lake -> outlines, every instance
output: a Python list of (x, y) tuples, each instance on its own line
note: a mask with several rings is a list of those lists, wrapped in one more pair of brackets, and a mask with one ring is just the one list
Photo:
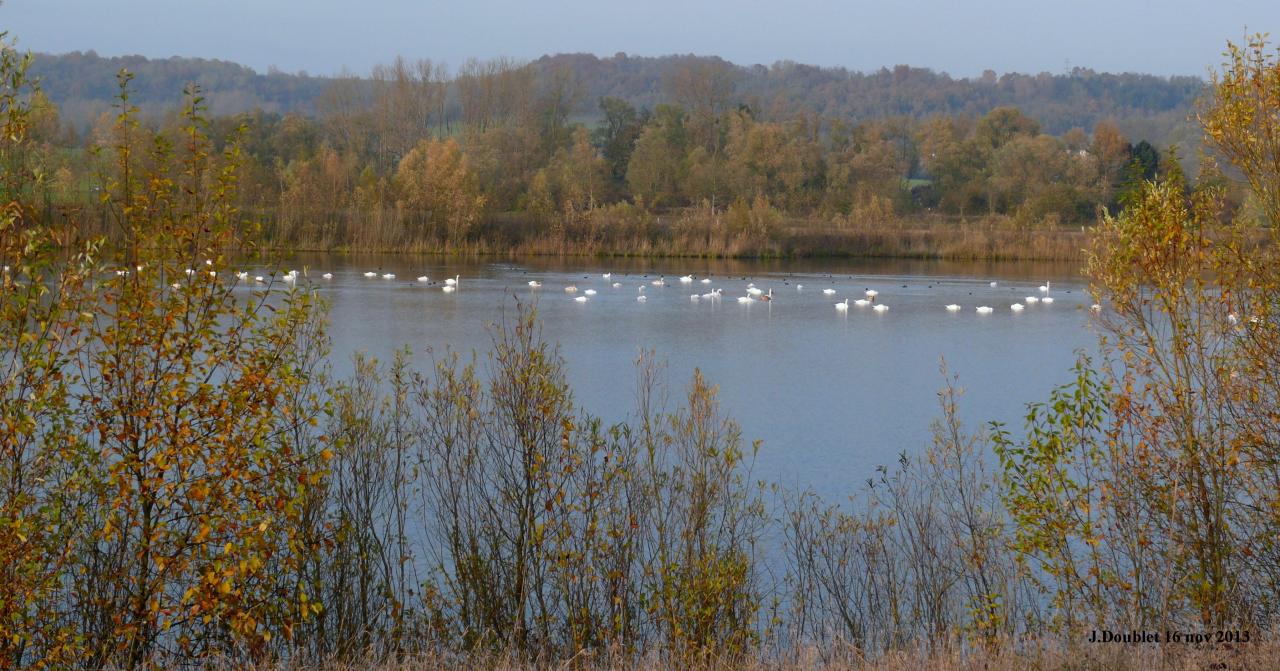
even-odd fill
[[(996, 419), (1021, 430), (1026, 402), (1045, 400), (1051, 388), (1069, 381), (1077, 350), (1096, 347), (1086, 286), (1074, 264), (900, 260), (745, 261), (532, 258), (463, 262), (439, 257), (298, 255), (287, 261), (307, 273), (329, 302), (336, 374), (350, 372), (350, 353), (361, 349), (387, 362), (396, 349), (408, 344), (420, 369), (430, 365), (430, 351), (488, 349), (489, 327), (513, 306), (512, 295), (536, 302), (546, 338), (559, 343), (577, 404), (608, 422), (626, 418), (634, 408), (635, 359), (642, 349), (653, 349), (666, 364), (669, 398), (674, 405), (697, 367), (718, 387), (723, 410), (741, 424), (745, 440), (762, 440), (754, 475), (788, 486), (810, 486), (826, 496), (842, 497), (875, 475), (875, 466), (895, 462), (899, 452), (920, 453), (931, 440), (930, 423), (940, 415), (937, 393), (943, 383), (938, 364), (943, 357), (966, 391), (960, 400), (961, 415), (970, 430)], [(878, 313), (869, 306), (836, 310), (836, 301), (862, 299), (868, 288), (879, 292), (875, 302), (890, 308)], [(772, 301), (737, 302), (751, 284), (774, 295)], [(1047, 295), (1055, 299), (1014, 312), (1009, 305)], [(457, 291), (444, 292), (442, 279), (460, 276)], [(723, 292), (719, 299), (689, 299), (717, 288)], [(994, 308), (990, 315), (975, 312), (980, 304)], [(691, 284), (678, 281), (686, 273), (696, 278)], [(415, 281), (420, 274), (431, 278), (429, 285)], [(943, 306), (954, 303), (963, 307), (952, 313)]]

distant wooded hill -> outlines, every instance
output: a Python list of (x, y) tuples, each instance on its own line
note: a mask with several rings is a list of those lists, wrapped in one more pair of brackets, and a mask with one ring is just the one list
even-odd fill
[[(1192, 134), (1187, 119), (1206, 82), (1196, 77), (1163, 77), (1140, 74), (1106, 74), (1078, 68), (1067, 74), (986, 74), (978, 78), (957, 78), (927, 69), (902, 66), (867, 73), (784, 62), (771, 65), (736, 66), (714, 57), (678, 56), (638, 57), (623, 54), (602, 58), (587, 54), (548, 55), (529, 63), (541, 80), (571, 81), (576, 117), (591, 122), (600, 116), (598, 99), (608, 95), (648, 109), (673, 98), (673, 78), (692, 67), (715, 65), (733, 73), (732, 96), (735, 103), (750, 107), (760, 118), (793, 116), (798, 112), (857, 121), (898, 116), (919, 118), (937, 115), (979, 116), (999, 106), (1015, 106), (1039, 121), (1046, 132), (1060, 134), (1072, 128), (1091, 129), (1100, 120), (1113, 120), (1128, 136), (1144, 138), (1159, 145), (1185, 142)], [(132, 100), (148, 114), (159, 114), (177, 104), (187, 83), (196, 82), (203, 86), (212, 114), (230, 114), (255, 110), (314, 115), (327, 88), (338, 78), (271, 72), (264, 74), (228, 61), (187, 58), (148, 59), (140, 56), (102, 57), (91, 51), (58, 55), (38, 54), (33, 69), (47, 96), (59, 105), (63, 119), (82, 128), (111, 108), (116, 72), (125, 67), (135, 74)], [(457, 92), (451, 85), (448, 107), (459, 107)], [(344, 82), (362, 85), (370, 80), (345, 78)]]
[(260, 109), (271, 112), (313, 114), (315, 102), (330, 83), (330, 79), (299, 74), (272, 73), (262, 74), (242, 65), (220, 60), (173, 57), (165, 59), (151, 59), (139, 56), (102, 57), (91, 51), (57, 55), (36, 54), (30, 73), (39, 79), (42, 91), (58, 105), (62, 118), (79, 127), (90, 123), (101, 114), (110, 110), (118, 91), (115, 75), (123, 68), (135, 74), (131, 87), (131, 100), (147, 114), (160, 114), (177, 105), (182, 99), (184, 87), (191, 82), (199, 83), (206, 92), (211, 113), (216, 115), (237, 113)]

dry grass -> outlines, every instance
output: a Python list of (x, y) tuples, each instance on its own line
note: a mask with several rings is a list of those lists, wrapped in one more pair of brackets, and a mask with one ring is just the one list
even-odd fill
[(720, 660), (699, 664), (680, 663), (654, 658), (599, 657), (583, 654), (568, 660), (551, 662), (521, 661), (505, 655), (479, 655), (463, 657), (426, 655), (409, 657), (397, 662), (364, 662), (301, 664), (285, 664), (269, 668), (293, 671), (441, 671), (463, 669), (482, 671), (529, 671), (551, 669), (598, 671), (610, 670), (655, 671), (678, 668), (720, 671), (1015, 671), (1030, 669), (1044, 671), (1175, 671), (1280, 669), (1280, 646), (1269, 640), (1244, 645), (1195, 647), (1184, 644), (1136, 645), (1045, 642), (1002, 646), (987, 650), (952, 646), (934, 650), (893, 652), (875, 659), (862, 659), (852, 650), (822, 650), (807, 648), (774, 657), (742, 660)]
[[(773, 220), (761, 229), (734, 221), (728, 213), (698, 208), (652, 213), (622, 205), (594, 209), (553, 222), (539, 221), (518, 213), (491, 215), (465, 240), (445, 240), (396, 211), (338, 212), (327, 222), (315, 221), (299, 227), (280, 220), (263, 227), (263, 241), (269, 245), (298, 251), (403, 252), (460, 255), (540, 255), (544, 256), (750, 258), (882, 257), (969, 260), (1036, 260), (1077, 261), (1085, 258), (1086, 229), (1048, 224), (1026, 225), (1001, 216), (962, 218), (923, 214), (905, 217), (788, 217), (773, 211)], [(272, 213), (262, 212), (262, 220), (274, 221)]]

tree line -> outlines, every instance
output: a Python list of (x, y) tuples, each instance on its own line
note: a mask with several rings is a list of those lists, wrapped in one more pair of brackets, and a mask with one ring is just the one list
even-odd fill
[[(1130, 73), (1108, 74), (1077, 67), (1069, 72), (1031, 74), (986, 72), (975, 78), (956, 78), (940, 72), (903, 65), (866, 72), (782, 61), (769, 65), (736, 65), (718, 58), (687, 55), (645, 57), (619, 53), (605, 58), (583, 53), (547, 55), (528, 63), (540, 78), (567, 71), (580, 84), (583, 94), (573, 116), (598, 121), (597, 99), (610, 96), (647, 109), (668, 101), (667, 87), (681, 71), (712, 67), (731, 71), (743, 100), (757, 109), (786, 115), (797, 109), (822, 117), (844, 117), (862, 120), (900, 116), (923, 118), (935, 115), (980, 116), (999, 106), (1017, 106), (1041, 122), (1049, 133), (1060, 134), (1074, 127), (1091, 128), (1100, 120), (1114, 119), (1126, 134), (1144, 137), (1161, 146), (1195, 137), (1186, 115), (1206, 84), (1199, 76), (1165, 77)], [(211, 95), (211, 110), (219, 114), (248, 113), (258, 108), (277, 113), (313, 114), (327, 86), (337, 81), (349, 81), (367, 90), (379, 76), (345, 74), (318, 76), (270, 69), (264, 74), (227, 61), (176, 57), (155, 60), (139, 56), (104, 57), (90, 51), (37, 55), (31, 70), (77, 130), (90, 126), (98, 115), (110, 109), (114, 94), (110, 78), (123, 67), (138, 74), (134, 90), (141, 113), (154, 116), (180, 106), (182, 86), (194, 82)], [(455, 88), (446, 104), (450, 114), (460, 115), (461, 97)], [(478, 61), (455, 64), (457, 72), (475, 67)]]
[[(1094, 223), (1103, 209), (1113, 210), (1145, 180), (1181, 167), (1168, 149), (1128, 137), (1111, 120), (1050, 135), (1039, 121), (1014, 106), (1000, 106), (980, 115), (893, 116), (860, 121), (811, 113), (801, 104), (752, 105), (737, 70), (719, 61), (695, 60), (673, 70), (663, 84), (665, 101), (646, 108), (609, 95), (595, 100), (599, 121), (585, 124), (577, 114), (584, 102), (584, 84), (569, 67), (547, 71), (507, 60), (469, 61), (452, 74), (438, 64), (401, 60), (375, 69), (370, 80), (334, 80), (317, 99), (315, 116), (256, 111), (247, 116), (213, 115), (210, 132), (219, 144), (236, 131), (243, 159), (238, 206), (262, 218), (264, 242), (315, 248), (405, 249), (449, 251), (575, 250), (590, 252), (655, 249), (684, 254), (868, 253), (866, 241), (851, 234), (920, 227), (953, 236), (984, 228), (1016, 235)], [(34, 107), (33, 137), (45, 156), (51, 205), (94, 206), (95, 175), (112, 166), (95, 160), (109, 135), (108, 117), (83, 135), (66, 126), (53, 99), (41, 94)], [(139, 127), (157, 138), (175, 136), (182, 123), (170, 115)]]

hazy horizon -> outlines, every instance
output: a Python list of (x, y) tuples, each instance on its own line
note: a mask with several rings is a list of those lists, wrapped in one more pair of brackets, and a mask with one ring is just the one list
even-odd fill
[(526, 60), (557, 53), (592, 53), (605, 58), (621, 51), (637, 57), (688, 53), (720, 57), (743, 66), (785, 61), (866, 71), (903, 64), (971, 78), (988, 69), (998, 72), (1061, 73), (1080, 66), (1098, 71), (1201, 76), (1218, 65), (1227, 42), (1280, 25), (1280, 4), (1253, 0), (1226, 0), (1211, 7), (1193, 0), (1112, 2), (1093, 0), (1028, 9), (1026, 3), (998, 0), (963, 6), (932, 0), (890, 8), (863, 1), (834, 5), (816, 0), (798, 0), (785, 9), (776, 3), (658, 0), (642, 5), (612, 7), (576, 0), (533, 6), (511, 0), (487, 0), (465, 4), (395, 0), (370, 1), (357, 10), (335, 0), (318, 0), (306, 4), (283, 0), (230, 0), (220, 3), (201, 0), (177, 8), (161, 0), (137, 0), (125, 8), (104, 6), (91, 0), (9, 0), (0, 6), (0, 25), (26, 50), (56, 53), (93, 50), (101, 56), (196, 57), (238, 62), (263, 73), (270, 68), (321, 75), (363, 73), (396, 57), (429, 58), (455, 67), (467, 59), (503, 56)]

